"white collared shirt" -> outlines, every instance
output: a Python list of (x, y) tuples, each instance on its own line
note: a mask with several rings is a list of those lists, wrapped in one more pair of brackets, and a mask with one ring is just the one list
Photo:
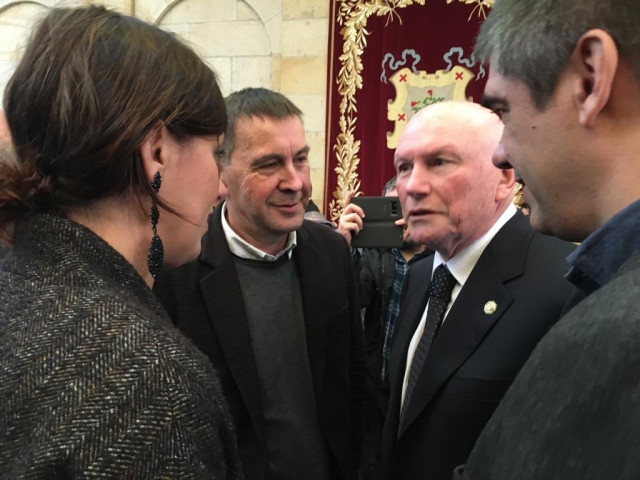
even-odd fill
[(296, 246), (297, 236), (295, 231), (289, 233), (285, 247), (274, 256), (263, 251), (252, 245), (236, 234), (229, 224), (226, 218), (226, 201), (222, 206), (221, 218), (223, 230), (231, 253), (241, 258), (266, 261), (275, 261), (287, 253), (289, 259), (291, 259), (292, 251)]
[[(435, 251), (433, 263), (432, 276), (436, 268), (444, 262), (457, 282), (452, 292), (451, 299), (447, 307), (443, 320), (443, 324), (452, 306), (484, 250), (498, 232), (513, 216), (517, 212), (517, 208), (511, 203), (487, 232), (446, 262), (445, 262), (439, 253)], [(428, 301), (423, 314), (410, 343), (407, 354), (404, 379), (403, 383), (401, 405), (403, 404), (408, 383), (410, 369), (420, 339), (423, 333), (425, 328), (428, 305)]]

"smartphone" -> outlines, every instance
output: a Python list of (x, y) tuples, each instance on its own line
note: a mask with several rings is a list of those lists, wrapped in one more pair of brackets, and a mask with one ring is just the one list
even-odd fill
[(357, 248), (385, 248), (402, 247), (403, 243), (403, 227), (395, 225), (395, 222), (402, 217), (402, 212), (400, 202), (398, 197), (393, 196), (381, 197), (383, 196), (371, 197), (353, 197), (351, 202), (359, 206), (364, 210), (363, 227), (360, 232), (352, 237), (351, 246)]

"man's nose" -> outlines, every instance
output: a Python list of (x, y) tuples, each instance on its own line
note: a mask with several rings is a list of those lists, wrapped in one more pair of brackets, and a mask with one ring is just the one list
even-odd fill
[(406, 182), (405, 189), (406, 194), (415, 197), (428, 195), (430, 188), (428, 176), (428, 172), (420, 165), (415, 165), (412, 169)]
[(298, 191), (302, 189), (303, 183), (301, 177), (301, 172), (297, 170), (292, 162), (286, 162), (281, 172), (282, 174), (281, 180), (279, 186), (281, 190), (285, 190)]
[(509, 163), (505, 150), (501, 141), (493, 154), (492, 159), (493, 164), (498, 168), (505, 169), (509, 169), (514, 167)]

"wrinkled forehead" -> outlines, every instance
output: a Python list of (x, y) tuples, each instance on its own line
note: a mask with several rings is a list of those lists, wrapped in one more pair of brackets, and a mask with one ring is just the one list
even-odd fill
[(253, 115), (251, 116), (244, 116), (237, 119), (235, 123), (234, 130), (237, 142), (238, 138), (243, 139), (262, 140), (271, 136), (281, 134), (285, 134), (289, 136), (294, 136), (305, 137), (305, 133), (303, 124), (300, 118), (296, 116), (288, 116), (283, 118), (279, 118), (263, 115)]
[(234, 134), (236, 144), (245, 141), (262, 142), (275, 135), (279, 135), (285, 133), (288, 135), (294, 134), (300, 136), (304, 136), (304, 128), (302, 123), (298, 117), (294, 116), (279, 118), (262, 115), (253, 115), (251, 116), (243, 116), (236, 119), (234, 126)]
[(280, 119), (272, 117), (260, 116), (240, 118), (236, 123), (234, 135), (235, 135), (234, 146), (231, 157), (243, 157), (248, 160), (256, 157), (269, 156), (285, 158), (292, 157), (301, 154), (305, 154), (309, 150), (303, 125), (300, 119), (296, 116), (291, 116)]

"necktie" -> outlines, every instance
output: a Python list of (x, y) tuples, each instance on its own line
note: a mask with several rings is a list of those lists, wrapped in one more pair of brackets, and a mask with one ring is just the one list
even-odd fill
[(457, 282), (445, 264), (441, 264), (435, 269), (428, 291), (428, 300), (427, 315), (424, 330), (416, 349), (409, 372), (409, 377), (405, 394), (405, 399), (401, 409), (399, 425), (402, 425), (406, 409), (409, 402), (433, 340), (441, 324), (448, 304), (451, 298), (451, 293)]

